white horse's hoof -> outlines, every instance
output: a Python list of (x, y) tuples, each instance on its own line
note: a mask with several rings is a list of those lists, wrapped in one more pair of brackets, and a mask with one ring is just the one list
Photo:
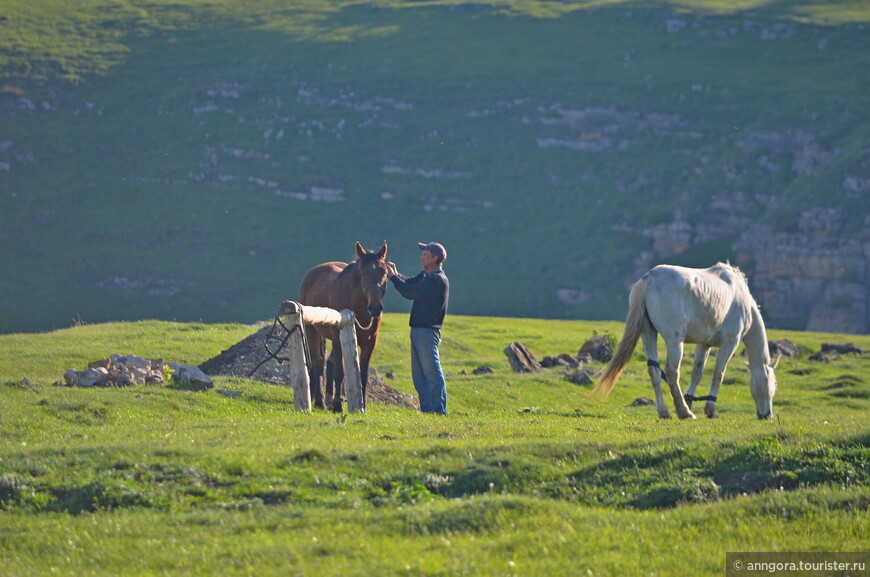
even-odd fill
[(662, 419), (671, 419), (671, 416), (669, 412), (666, 411), (662, 413), (659, 413), (659, 418)]
[(713, 419), (718, 417), (716, 409), (716, 405), (711, 403), (707, 403), (705, 407), (705, 415), (709, 418)]
[(690, 410), (688, 413), (684, 414), (680, 414), (679, 417), (681, 419), (687, 419), (692, 420), (696, 419), (696, 417)]

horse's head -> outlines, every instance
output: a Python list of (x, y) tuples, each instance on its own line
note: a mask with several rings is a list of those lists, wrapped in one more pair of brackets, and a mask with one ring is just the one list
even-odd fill
[(757, 416), (760, 419), (773, 419), (772, 404), (772, 400), (775, 394), (777, 385), (774, 370), (780, 358), (778, 355), (775, 360), (769, 364), (763, 364), (759, 367), (750, 369), (750, 390), (755, 400)]
[(356, 272), (360, 287), (366, 299), (366, 307), (369, 314), (373, 317), (380, 317), (383, 311), (382, 301), (387, 289), (387, 271), (385, 261), (387, 253), (387, 245), (386, 241), (378, 252), (367, 252), (358, 241), (356, 247), (358, 259), (356, 263)]

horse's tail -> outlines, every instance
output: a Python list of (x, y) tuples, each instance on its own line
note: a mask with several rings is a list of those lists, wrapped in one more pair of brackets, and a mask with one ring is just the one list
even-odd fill
[(612, 359), (603, 370), (598, 381), (591, 392), (606, 400), (626, 366), (630, 360), (641, 335), (646, 315), (645, 296), (647, 281), (646, 275), (634, 284), (631, 290), (629, 300), (629, 308), (623, 336)]

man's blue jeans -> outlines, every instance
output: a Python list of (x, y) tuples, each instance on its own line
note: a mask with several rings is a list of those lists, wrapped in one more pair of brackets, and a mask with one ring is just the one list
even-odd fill
[(427, 412), (447, 414), (447, 393), (445, 380), (440, 362), (439, 349), (441, 338), (440, 329), (412, 327), (410, 332), (411, 350), (412, 379), (420, 400), (420, 408), (422, 412)]

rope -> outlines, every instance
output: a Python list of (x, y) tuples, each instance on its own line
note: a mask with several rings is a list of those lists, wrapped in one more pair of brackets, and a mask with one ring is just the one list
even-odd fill
[[(298, 321), (292, 329), (288, 329), (281, 319), (281, 314), (277, 315), (269, 332), (264, 339), (264, 345), (267, 355), (256, 367), (248, 373), (247, 377), (252, 377), (257, 370), (269, 360), (276, 360), (279, 364), (290, 360), (288, 356), (282, 356), (270, 347), (270, 341), (278, 341), (279, 344), (277, 350), (279, 351), (286, 347), (290, 337), (296, 330), (301, 329), (301, 333), (306, 362), (309, 367), (311, 363), (306, 336), (303, 326), (303, 322), (301, 312)], [(278, 335), (278, 325), (287, 333), (282, 337)]]
[(358, 328), (359, 328), (364, 331), (368, 330), (372, 327), (374, 319), (374, 317), (370, 317), (370, 320), (367, 326), (363, 326), (359, 321), (356, 316), (355, 314), (354, 316), (354, 322)]
[[(363, 294), (367, 295), (369, 290), (374, 288), (378, 288), (381, 292), (382, 296), (386, 293), (386, 285), (380, 285), (376, 283), (373, 283), (363, 290)], [(374, 317), (370, 316), (370, 320), (368, 325), (364, 326), (359, 322), (356, 316), (354, 316), (354, 321), (357, 327), (364, 331), (368, 330), (373, 326)]]

